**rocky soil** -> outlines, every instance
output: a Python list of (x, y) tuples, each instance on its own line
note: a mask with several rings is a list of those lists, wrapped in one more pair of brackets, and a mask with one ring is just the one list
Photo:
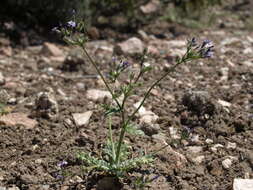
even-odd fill
[[(145, 28), (134, 35), (122, 35), (120, 40), (110, 37), (106, 40), (93, 40), (87, 44), (87, 48), (92, 57), (99, 62), (100, 69), (106, 74), (110, 68), (112, 57), (116, 55), (123, 55), (130, 62), (133, 69), (139, 67), (136, 57), (146, 46), (152, 56), (147, 61), (154, 69), (144, 77), (145, 86), (137, 90), (135, 95), (129, 100), (129, 107), (130, 111), (140, 101), (146, 87), (150, 84), (175, 63), (176, 57), (184, 55), (186, 40), (195, 35), (199, 41), (206, 39), (212, 40), (215, 45), (215, 56), (211, 59), (204, 59), (185, 64), (179, 67), (153, 90), (148, 100), (144, 105), (146, 112), (139, 113), (134, 121), (145, 134), (144, 136), (127, 136), (126, 140), (132, 147), (134, 157), (139, 151), (151, 152), (157, 150), (167, 144), (166, 148), (157, 153), (155, 161), (152, 166), (143, 166), (129, 173), (127, 178), (121, 184), (113, 178), (102, 173), (93, 171), (88, 172), (82, 167), (82, 163), (76, 158), (77, 153), (83, 151), (90, 152), (95, 155), (100, 155), (100, 151), (107, 138), (108, 127), (100, 104), (112, 100), (101, 80), (82, 53), (80, 49), (46, 41), (38, 45), (28, 45), (24, 47), (11, 46), (11, 41), (5, 37), (0, 37), (0, 99), (2, 104), (0, 122), (0, 190), (40, 190), (55, 189), (59, 190), (82, 189), (137, 189), (135, 182), (142, 175), (149, 179), (156, 178), (144, 189), (179, 190), (235, 190), (238, 182), (234, 179), (253, 179), (253, 33), (235, 26), (222, 28), (218, 27), (200, 30), (194, 30), (188, 29), (180, 35), (175, 35), (167, 30), (168, 24), (158, 23)], [(113, 119), (113, 130), (117, 132), (119, 119), (116, 115)], [(149, 27), (156, 29), (156, 25), (162, 26), (159, 31), (162, 35), (153, 34)], [(63, 161), (67, 161), (63, 169), (58, 164)]]

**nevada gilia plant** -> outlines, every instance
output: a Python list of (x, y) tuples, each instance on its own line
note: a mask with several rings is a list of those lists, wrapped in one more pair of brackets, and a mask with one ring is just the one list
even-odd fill
[[(131, 113), (127, 113), (126, 103), (128, 99), (133, 93), (134, 90), (141, 85), (140, 80), (147, 72), (151, 70), (151, 67), (144, 64), (147, 53), (147, 50), (144, 51), (140, 61), (140, 68), (138, 72), (130, 72), (129, 77), (129, 82), (123, 85), (118, 89), (112, 88), (112, 85), (118, 80), (120, 75), (130, 67), (130, 63), (126, 61), (121, 61), (113, 60), (115, 67), (109, 73), (109, 77), (104, 76), (96, 63), (87, 51), (86, 47), (86, 43), (88, 40), (85, 23), (81, 21), (76, 22), (76, 20), (68, 22), (64, 25), (54, 28), (53, 31), (59, 33), (68, 44), (78, 46), (83, 50), (84, 54), (92, 65), (93, 65), (96, 71), (101, 78), (112, 97), (113, 101), (110, 105), (104, 105), (105, 113), (108, 116), (109, 126), (108, 138), (103, 150), (104, 156), (101, 158), (97, 158), (86, 152), (78, 154), (78, 158), (83, 161), (88, 165), (88, 168), (93, 169), (101, 170), (118, 177), (123, 175), (130, 170), (138, 167), (144, 164), (151, 164), (154, 160), (155, 152), (148, 154), (142, 154), (135, 158), (129, 158), (130, 148), (124, 141), (125, 133), (136, 134), (142, 134), (142, 130), (138, 130), (132, 122), (134, 117), (148, 97), (152, 89), (162, 80), (171, 73), (180, 65), (190, 61), (202, 58), (210, 58), (213, 54), (213, 45), (211, 41), (207, 40), (204, 41), (200, 44), (198, 44), (195, 38), (188, 40), (186, 53), (182, 57), (177, 59), (175, 64), (168, 70), (146, 90), (143, 98), (137, 108)], [(119, 136), (115, 136), (112, 130), (112, 126), (111, 115), (116, 113), (119, 114), (121, 119), (119, 130)], [(123, 97), (123, 100), (119, 101), (119, 97)]]

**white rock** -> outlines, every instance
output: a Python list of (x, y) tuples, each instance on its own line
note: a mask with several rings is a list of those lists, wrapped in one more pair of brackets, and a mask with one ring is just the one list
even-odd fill
[(142, 39), (142, 40), (147, 41), (148, 41), (149, 38), (146, 32), (142, 30), (138, 30), (138, 33)]
[(75, 123), (78, 127), (86, 125), (89, 123), (89, 120), (93, 112), (91, 111), (86, 111), (88, 112), (80, 113), (76, 113), (72, 114), (73, 118)]
[(172, 139), (180, 139), (180, 136), (178, 134), (177, 129), (173, 127), (169, 127), (169, 129), (170, 135)]
[(224, 146), (220, 144), (216, 144), (212, 147), (211, 148), (212, 152), (217, 152), (218, 148), (223, 148)]
[(187, 147), (187, 148), (190, 153), (196, 154), (202, 151), (203, 151), (203, 147), (199, 146), (191, 146)]
[(229, 68), (228, 67), (224, 67), (220, 69), (220, 72), (222, 76), (221, 79), (221, 81), (225, 81), (228, 80)]
[(234, 143), (228, 142), (227, 147), (227, 149), (235, 149), (236, 147), (236, 143)]
[(206, 142), (208, 144), (212, 144), (213, 142), (213, 140), (211, 139), (206, 139), (205, 143)]
[(253, 67), (253, 61), (247, 61), (249, 60), (243, 62), (244, 65), (249, 67)]
[(11, 186), (13, 187), (9, 187), (8, 190), (21, 190), (16, 186)]
[(117, 50), (123, 53), (127, 54), (142, 53), (144, 49), (144, 45), (142, 41), (138, 38), (134, 37), (131, 38), (121, 43), (120, 44), (119, 42), (115, 48), (117, 52)]
[(253, 52), (252, 48), (248, 47), (243, 50), (243, 54), (252, 54)]
[(41, 164), (43, 162), (42, 159), (36, 159), (35, 162), (37, 164)]
[(205, 158), (205, 156), (203, 155), (199, 156), (197, 156), (197, 157), (192, 159), (192, 160), (195, 164), (199, 164), (203, 162)]
[(253, 179), (243, 179), (235, 178), (233, 184), (233, 190), (253, 190)]
[(230, 107), (231, 105), (232, 104), (228, 102), (223, 100), (219, 99), (217, 102), (224, 107)]
[(191, 139), (192, 142), (197, 143), (199, 142), (199, 135), (197, 134), (193, 134), (195, 135), (192, 135), (190, 139)]
[(229, 158), (228, 158), (224, 160), (223, 159), (222, 164), (223, 168), (228, 169), (231, 167), (233, 160)]
[[(153, 123), (159, 118), (156, 114), (151, 111), (147, 111), (145, 107), (141, 106), (142, 107), (138, 110), (138, 114), (139, 114), (141, 118), (140, 119), (140, 123), (144, 123), (149, 124)], [(138, 108), (141, 102), (138, 102), (133, 105), (135, 106), (133, 107)]]
[(95, 101), (100, 99), (107, 98), (111, 99), (112, 97), (110, 93), (111, 92), (101, 90), (93, 89), (89, 89), (86, 94), (86, 97), (91, 100), (94, 100)]
[(4, 85), (5, 83), (5, 79), (1, 71), (0, 74), (0, 85)]
[(151, 0), (151, 1), (147, 3), (147, 4), (140, 7), (140, 10), (145, 14), (150, 14), (156, 12), (158, 10), (160, 3), (160, 1), (156, 0)]

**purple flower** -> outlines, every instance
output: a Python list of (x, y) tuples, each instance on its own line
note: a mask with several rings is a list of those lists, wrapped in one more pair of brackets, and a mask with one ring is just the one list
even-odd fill
[(201, 46), (201, 48), (208, 48), (213, 47), (213, 44), (211, 40), (204, 40)]
[(67, 26), (73, 29), (76, 28), (76, 22), (72, 21), (68, 21), (67, 24)]
[(61, 168), (66, 166), (68, 163), (67, 161), (62, 161), (58, 163), (57, 166)]
[(122, 67), (125, 68), (126, 68), (130, 65), (128, 61), (123, 61), (122, 63)]
[(214, 46), (212, 41), (208, 40), (204, 40), (199, 48), (198, 47), (199, 51), (198, 52), (200, 57), (203, 58), (208, 58), (213, 57), (214, 53), (214, 49), (213, 51)]

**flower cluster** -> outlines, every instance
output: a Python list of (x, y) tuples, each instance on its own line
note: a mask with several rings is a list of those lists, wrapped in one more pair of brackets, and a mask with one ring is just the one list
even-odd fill
[(192, 38), (192, 39), (188, 41), (187, 48), (188, 57), (191, 58), (209, 58), (213, 57), (214, 53), (214, 46), (212, 41), (210, 40), (205, 40), (200, 44), (198, 44), (196, 38)]

